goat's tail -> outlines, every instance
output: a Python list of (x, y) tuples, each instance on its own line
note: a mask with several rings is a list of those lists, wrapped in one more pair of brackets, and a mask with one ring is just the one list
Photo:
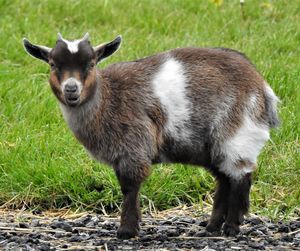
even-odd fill
[(269, 125), (271, 128), (278, 127), (280, 124), (280, 122), (277, 111), (277, 104), (279, 101), (278, 97), (275, 94), (271, 88), (268, 84), (266, 84), (265, 89), (265, 110), (267, 121)]

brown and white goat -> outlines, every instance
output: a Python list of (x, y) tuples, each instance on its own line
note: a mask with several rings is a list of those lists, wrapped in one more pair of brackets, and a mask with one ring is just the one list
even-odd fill
[(206, 167), (216, 178), (218, 185), (215, 195), (212, 216), (207, 227), (208, 231), (218, 231), (223, 227), (224, 235), (236, 235), (239, 231), (239, 227), (249, 206), (249, 192), (251, 184), (251, 174), (255, 169), (257, 157), (264, 144), (269, 138), (269, 129), (279, 124), (276, 109), (277, 98), (270, 87), (247, 58), (237, 51), (221, 48), (184, 48), (172, 50), (134, 61), (113, 64), (102, 70), (97, 70), (96, 65), (117, 50), (122, 42), (120, 36), (111, 42), (94, 47), (90, 45), (88, 34), (81, 39), (73, 41), (65, 40), (60, 34), (54, 48), (35, 45), (24, 39), (25, 50), (31, 55), (48, 63), (51, 67), (50, 85), (60, 104), (63, 115), (75, 136), (96, 159), (112, 166), (118, 178), (123, 195), (121, 223), (116, 236), (125, 239), (138, 235), (140, 214), (138, 194), (141, 184), (149, 175), (151, 163), (184, 163)]

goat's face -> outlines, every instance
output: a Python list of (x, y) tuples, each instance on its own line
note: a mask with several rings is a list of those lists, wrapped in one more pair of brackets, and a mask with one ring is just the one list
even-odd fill
[(26, 51), (31, 55), (48, 63), (51, 69), (50, 78), (49, 82), (54, 93), (61, 103), (71, 107), (76, 107), (88, 101), (95, 91), (95, 88), (97, 84), (97, 79), (96, 64), (113, 53), (119, 48), (121, 41), (121, 37), (119, 36), (111, 42), (94, 47), (90, 45), (88, 34), (87, 34), (81, 39), (70, 41), (63, 39), (59, 33), (58, 39), (54, 48), (50, 48), (43, 46), (31, 44), (27, 39), (23, 40)]

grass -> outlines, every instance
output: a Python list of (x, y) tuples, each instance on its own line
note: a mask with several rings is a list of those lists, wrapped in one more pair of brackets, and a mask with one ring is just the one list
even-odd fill
[[(48, 66), (28, 56), (23, 50), (21, 40), (25, 35), (33, 42), (50, 46), (54, 45), (58, 30), (68, 39), (81, 37), (88, 30), (94, 45), (111, 40), (118, 34), (123, 34), (123, 46), (113, 57), (106, 61), (101, 67), (114, 62), (131, 60), (171, 48), (188, 46), (229, 47), (246, 53), (271, 85), (281, 100), (280, 111), (282, 125), (279, 129), (272, 132), (272, 140), (266, 146), (259, 159), (259, 167), (255, 173), (251, 196), (252, 202), (251, 211), (274, 218), (286, 218), (300, 214), (300, 191), (299, 187), (300, 173), (299, 128), (300, 122), (299, 109), (300, 33), (300, 6), (297, 1), (245, 1), (243, 18), (238, 1), (226, 1), (219, 7), (211, 1), (143, 1), (139, 0), (125, 1), (109, 0), (73, 1), (42, 1), (32, 0), (16, 1), (0, 0), (0, 191), (0, 205), (15, 207), (26, 205), (31, 208), (53, 208), (68, 207), (98, 210), (114, 210), (119, 206), (121, 197), (118, 184), (111, 169), (90, 159), (81, 146), (74, 138), (64, 122), (56, 100), (47, 84)], [(163, 209), (183, 203), (200, 203), (204, 200), (210, 203), (214, 185), (214, 179), (203, 169), (177, 165), (157, 165), (142, 190), (142, 203), (145, 209), (154, 203), (156, 208)]]

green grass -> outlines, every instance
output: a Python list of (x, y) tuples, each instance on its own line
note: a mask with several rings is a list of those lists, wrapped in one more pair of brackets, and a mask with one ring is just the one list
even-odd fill
[[(68, 207), (101, 210), (102, 206), (110, 210), (116, 209), (120, 203), (121, 196), (118, 184), (111, 169), (90, 159), (64, 122), (56, 100), (47, 83), (48, 73), (48, 66), (28, 56), (23, 50), (21, 40), (25, 36), (33, 42), (53, 47), (56, 40), (56, 34), (59, 30), (67, 39), (79, 38), (88, 30), (94, 45), (111, 40), (118, 34), (123, 34), (123, 44), (121, 49), (101, 67), (114, 62), (131, 60), (171, 48), (188, 46), (229, 47), (246, 53), (271, 85), (281, 100), (280, 111), (282, 125), (279, 129), (272, 132), (272, 140), (266, 146), (259, 159), (259, 167), (255, 173), (251, 196), (252, 200), (252, 212), (258, 213), (276, 218), (289, 217), (300, 213), (300, 153), (299, 148), (300, 106), (299, 95), (300, 49), (300, 5), (298, 1), (246, 1), (244, 8), (245, 18), (242, 18), (239, 1), (225, 1), (219, 8), (210, 1), (153, 1), (130, 0), (90, 1), (40, 1), (32, 0), (16, 1), (0, 0), (0, 196), (0, 204), (18, 207), (24, 204), (32, 208)], [(210, 201), (214, 186), (214, 179), (204, 169), (177, 165), (157, 165), (142, 190), (142, 202), (145, 208), (152, 203), (159, 209), (165, 209), (183, 203), (201, 203), (202, 199)]]

